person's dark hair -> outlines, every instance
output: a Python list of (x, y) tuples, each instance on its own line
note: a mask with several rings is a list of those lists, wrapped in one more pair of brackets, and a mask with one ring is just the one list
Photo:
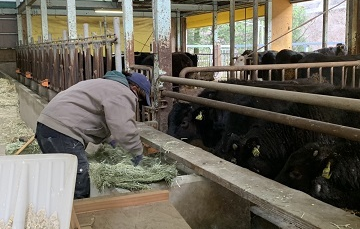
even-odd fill
[(139, 88), (139, 97), (140, 95), (142, 99), (146, 101), (146, 92), (140, 87), (136, 83), (129, 81), (128, 81), (130, 86), (135, 86)]
[(126, 76), (131, 76), (131, 73), (126, 71), (122, 71), (122, 74)]

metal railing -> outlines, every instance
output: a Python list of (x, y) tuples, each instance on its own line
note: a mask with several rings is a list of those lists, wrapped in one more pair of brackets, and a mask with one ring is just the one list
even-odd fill
[(268, 79), (264, 79), (271, 81), (275, 72), (278, 76), (280, 81), (289, 80), (285, 77), (291, 77), (291, 79), (306, 78), (315, 77), (319, 77), (326, 80), (330, 83), (336, 86), (347, 87), (360, 87), (360, 82), (358, 74), (356, 70), (360, 64), (360, 61), (348, 61), (346, 62), (327, 62), (292, 64), (281, 64), (259, 65), (229, 66), (196, 67), (187, 67), (182, 70), (179, 75), (181, 78), (185, 78), (185, 74), (192, 73), (203, 72), (226, 73), (226, 76), (221, 79), (226, 80), (231, 78), (231, 73), (235, 73), (233, 78), (244, 80), (265, 80), (259, 78), (259, 73), (267, 73)]
[[(215, 108), (229, 111), (266, 120), (296, 127), (322, 133), (355, 141), (360, 141), (360, 129), (309, 119), (283, 114), (254, 108), (198, 97), (163, 90), (162, 95), (177, 99), (191, 102)], [(352, 111), (360, 113), (360, 100), (356, 99), (322, 95), (273, 89), (222, 83), (201, 81), (192, 79), (178, 78), (166, 76), (161, 76), (160, 81), (200, 87), (236, 93), (269, 98), (277, 99), (286, 101), (316, 105)]]
[(101, 36), (84, 39), (57, 41), (25, 45), (16, 48), (17, 60), (17, 67), (21, 73), (31, 75), (32, 80), (40, 83), (47, 79), (48, 82), (48, 87), (57, 92), (61, 91), (82, 80), (97, 78), (102, 77), (107, 70), (111, 70), (112, 66), (112, 45), (115, 43), (116, 39), (113, 34), (106, 36)]

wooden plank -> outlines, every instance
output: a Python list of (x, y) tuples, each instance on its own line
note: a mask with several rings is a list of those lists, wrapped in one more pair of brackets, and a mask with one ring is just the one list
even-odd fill
[(81, 227), (78, 220), (76, 213), (74, 209), (74, 205), (72, 208), (71, 218), (70, 225), (70, 229), (81, 229)]
[(118, 208), (143, 205), (149, 203), (164, 201), (169, 201), (169, 190), (161, 190), (159, 191), (155, 191), (139, 193), (133, 194), (134, 193), (109, 196), (105, 196), (89, 198), (84, 199), (74, 200), (74, 207), (76, 214), (81, 214), (83, 213), (97, 211)]
[(85, 213), (77, 215), (82, 229), (88, 228), (89, 229), (117, 229), (122, 228), (129, 229), (127, 228), (146, 229), (192, 229), (185, 220), (169, 201), (161, 201), (163, 202), (150, 203), (139, 206), (132, 206), (124, 208), (118, 208), (100, 211)]
[(226, 161), (208, 152), (179, 140), (146, 125), (142, 123), (137, 123), (140, 134), (143, 142), (165, 154), (167, 156), (186, 166), (193, 170), (198, 174), (215, 182), (265, 210), (270, 212), (274, 215), (291, 223), (299, 228), (321, 228), (325, 229), (334, 228), (334, 225), (348, 225), (353, 228), (360, 228), (360, 218), (345, 211), (320, 201), (302, 192), (290, 188), (274, 181), (261, 176), (249, 170)]

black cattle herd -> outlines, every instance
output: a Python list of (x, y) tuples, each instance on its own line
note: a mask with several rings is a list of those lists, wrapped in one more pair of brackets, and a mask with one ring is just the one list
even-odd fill
[[(272, 122), (193, 103), (176, 101), (168, 117), (168, 129), (167, 134), (203, 149), (219, 157), (295, 189), (302, 191), (318, 199), (337, 207), (360, 211), (360, 143), (342, 138), (336, 137), (321, 133)], [(198, 96), (205, 98), (284, 114), (327, 122), (347, 127), (360, 128), (359, 113), (338, 109), (252, 96), (208, 89), (204, 89)], [(230, 80), (218, 82), (256, 87), (260, 87), (341, 97), (360, 99), (360, 88), (341, 87), (325, 82), (320, 82), (310, 79), (296, 79), (281, 81), (256, 81)], [(317, 56), (326, 57), (321, 51), (334, 52), (332, 58), (339, 57), (343, 60), (348, 56), (350, 60), (359, 59), (355, 56), (349, 56), (344, 53), (343, 47), (339, 44), (336, 48), (323, 50), (302, 57), (286, 58), (294, 60), (306, 62)], [(275, 57), (275, 63), (279, 61), (274, 53), (267, 55)], [(262, 61), (266, 62), (264, 53)]]

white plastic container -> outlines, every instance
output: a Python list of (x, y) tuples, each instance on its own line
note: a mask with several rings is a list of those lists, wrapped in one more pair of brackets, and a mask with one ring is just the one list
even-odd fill
[(61, 229), (68, 229), (70, 225), (71, 216), (77, 170), (77, 157), (70, 154), (37, 154), (33, 155), (22, 155), (0, 156), (0, 219), (6, 223), (13, 216), (13, 229), (24, 229), (26, 216), (30, 203), (36, 212), (42, 209), (45, 210), (48, 218), (56, 211)]

